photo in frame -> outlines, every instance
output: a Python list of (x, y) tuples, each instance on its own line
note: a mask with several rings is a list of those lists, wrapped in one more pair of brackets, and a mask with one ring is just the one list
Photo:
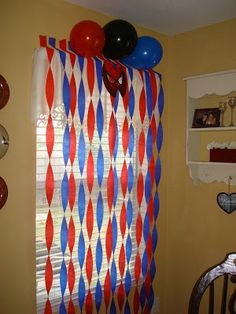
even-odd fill
[(195, 109), (194, 114), (192, 126), (192, 128), (200, 128), (215, 127), (219, 127), (220, 125), (220, 112), (219, 108), (202, 108), (200, 109)]

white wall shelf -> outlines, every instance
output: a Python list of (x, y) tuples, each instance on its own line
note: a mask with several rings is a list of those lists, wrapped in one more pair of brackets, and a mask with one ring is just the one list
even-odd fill
[[(190, 175), (194, 182), (198, 182), (199, 181), (207, 183), (213, 182), (215, 181), (228, 183), (229, 176), (232, 177), (231, 184), (236, 186), (236, 163), (210, 162), (209, 159), (209, 152), (206, 148), (207, 144), (213, 141), (222, 142), (222, 143), (227, 142), (236, 141), (236, 107), (234, 114), (234, 122), (235, 126), (231, 127), (228, 126), (227, 120), (224, 127), (192, 128), (192, 125), (195, 109), (206, 108), (213, 108), (218, 107), (218, 101), (227, 101), (229, 96), (236, 95), (236, 69), (228, 71), (219, 72), (202, 75), (187, 77), (183, 79), (186, 81), (186, 155), (186, 163), (189, 167)], [(230, 110), (229, 108), (228, 108), (228, 115)]]

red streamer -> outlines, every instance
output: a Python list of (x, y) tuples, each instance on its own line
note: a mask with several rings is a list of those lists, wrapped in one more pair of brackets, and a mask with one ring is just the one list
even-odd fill
[(94, 163), (92, 151), (90, 150), (87, 161), (87, 181), (88, 189), (91, 195), (91, 193), (93, 188), (94, 176)]
[(47, 246), (48, 253), (49, 255), (53, 239), (53, 231), (54, 233), (53, 226), (53, 221), (50, 209), (47, 216), (47, 217), (45, 229), (46, 246)]
[[(122, 168), (120, 180), (121, 184), (121, 185), (122, 192), (124, 199), (127, 191), (128, 181), (128, 171), (126, 161), (124, 160)], [(126, 222), (126, 219), (125, 220)]]
[(91, 144), (92, 144), (93, 134), (94, 134), (95, 122), (95, 115), (92, 101), (90, 101), (88, 112), (87, 125), (88, 135), (90, 143)]

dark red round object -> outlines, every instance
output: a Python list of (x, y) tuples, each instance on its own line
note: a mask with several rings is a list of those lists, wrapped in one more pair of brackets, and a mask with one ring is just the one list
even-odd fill
[(70, 45), (74, 52), (82, 56), (87, 57), (92, 57), (98, 55), (102, 50), (105, 44), (105, 34), (103, 30), (98, 23), (89, 20), (85, 20), (76, 24), (72, 29), (70, 35)]
[(0, 179), (0, 209), (4, 206), (7, 200), (8, 196), (8, 190), (7, 185), (5, 181), (1, 176)]
[(9, 87), (5, 79), (1, 74), (0, 77), (0, 109), (2, 109), (7, 103), (9, 99), (10, 93)]

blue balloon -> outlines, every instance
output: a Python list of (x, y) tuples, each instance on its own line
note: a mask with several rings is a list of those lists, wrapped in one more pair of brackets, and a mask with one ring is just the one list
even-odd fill
[(150, 69), (157, 65), (160, 61), (162, 58), (163, 54), (163, 50), (161, 45), (159, 41), (156, 39), (152, 37), (148, 36), (143, 36), (138, 38), (137, 44), (132, 53), (126, 57), (121, 60), (125, 65), (131, 66), (137, 69)]

